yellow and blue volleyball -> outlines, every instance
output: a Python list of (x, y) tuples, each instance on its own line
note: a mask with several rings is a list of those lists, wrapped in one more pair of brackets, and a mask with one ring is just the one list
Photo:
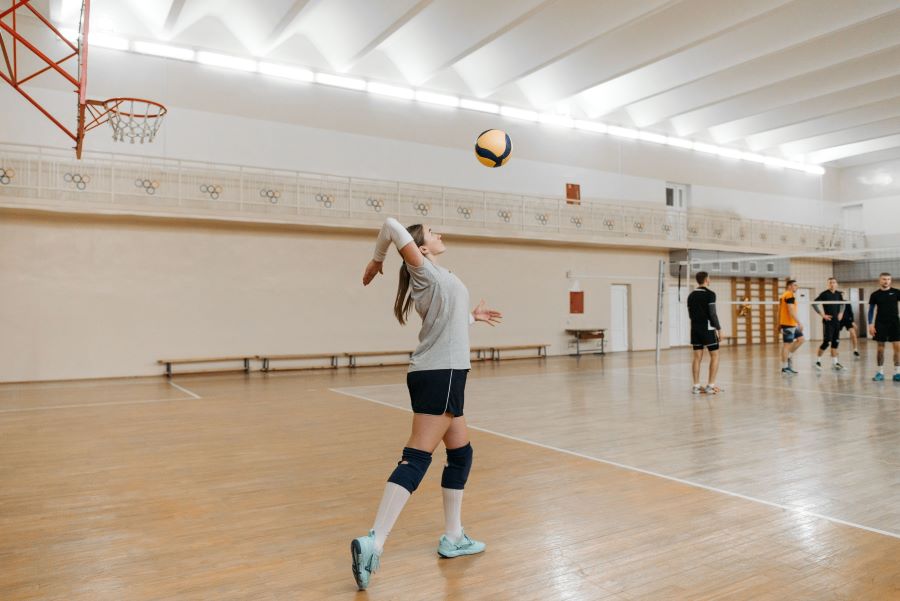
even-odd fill
[(478, 136), (475, 146), (475, 153), (478, 160), (484, 165), (488, 167), (494, 168), (503, 166), (509, 160), (512, 150), (512, 144), (510, 138), (503, 130), (491, 129), (483, 132)]

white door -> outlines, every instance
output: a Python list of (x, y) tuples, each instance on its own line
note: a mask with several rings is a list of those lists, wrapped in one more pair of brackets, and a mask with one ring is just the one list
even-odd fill
[(798, 321), (803, 325), (803, 332), (807, 337), (812, 336), (812, 332), (810, 328), (810, 309), (811, 311), (810, 301), (811, 289), (799, 288), (796, 295)]
[(668, 302), (669, 338), (669, 346), (684, 346), (690, 344), (690, 323), (686, 305), (686, 301), (689, 291), (687, 287), (670, 287), (668, 290)]
[(629, 321), (628, 300), (628, 285), (611, 285), (611, 292), (610, 347), (609, 350), (612, 352), (629, 350), (629, 336), (628, 325)]
[(843, 227), (850, 230), (863, 231), (864, 227), (863, 222), (863, 206), (860, 204), (856, 205), (843, 206), (841, 211), (842, 215)]

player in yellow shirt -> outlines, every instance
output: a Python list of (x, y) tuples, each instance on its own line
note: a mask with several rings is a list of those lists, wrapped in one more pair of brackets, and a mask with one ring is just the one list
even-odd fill
[(798, 288), (796, 280), (788, 279), (786, 283), (786, 290), (781, 296), (779, 302), (779, 324), (783, 340), (783, 346), (781, 356), (783, 366), (781, 372), (787, 374), (794, 374), (799, 373), (793, 368), (792, 359), (792, 354), (804, 343), (802, 325), (798, 319), (796, 298), (795, 294)]

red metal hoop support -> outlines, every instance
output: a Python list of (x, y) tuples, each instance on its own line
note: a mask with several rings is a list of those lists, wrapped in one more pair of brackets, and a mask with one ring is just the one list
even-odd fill
[[(117, 128), (123, 123), (132, 127), (128, 131), (139, 135), (124, 134), (130, 139), (151, 140), (155, 137), (166, 111), (165, 107), (156, 102), (133, 98), (116, 98), (104, 101), (91, 100), (86, 97), (89, 42), (90, 0), (82, 0), (79, 40), (69, 40), (43, 15), (32, 4), (32, 0), (10, 0), (10, 7), (0, 11), (0, 51), (2, 58), (0, 65), (0, 78), (10, 85), (71, 139), (75, 143), (76, 158), (81, 158), (85, 133), (112, 119), (113, 132), (119, 133)], [(22, 86), (39, 75), (49, 72), (56, 74), (72, 85), (77, 96), (76, 123), (74, 129), (68, 126)], [(66, 54), (61, 58), (53, 59), (32, 40), (28, 39), (19, 24), (17, 12), (27, 11), (64, 43)], [(42, 63), (35, 71), (23, 72), (20, 61), (20, 47)], [(146, 109), (145, 113), (125, 112), (119, 109), (126, 103), (130, 106), (138, 106)], [(67, 67), (72, 64), (72, 59), (78, 59), (74, 76)], [(135, 127), (134, 123), (141, 123), (143, 127)], [(4, 39), (4, 32), (11, 40)], [(124, 139), (120, 134), (116, 139)]]

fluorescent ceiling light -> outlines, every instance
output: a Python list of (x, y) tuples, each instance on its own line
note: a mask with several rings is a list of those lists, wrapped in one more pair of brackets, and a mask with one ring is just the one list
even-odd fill
[(314, 80), (314, 73), (307, 69), (265, 62), (259, 63), (259, 72), (268, 75), (292, 80), (309, 82)]
[(743, 152), (740, 158), (749, 161), (758, 163), (765, 164), (767, 158), (769, 158), (765, 156), (754, 153)]
[(120, 36), (104, 33), (97, 33), (91, 32), (89, 35), (89, 46), (93, 46), (123, 51), (129, 49), (129, 40)]
[(782, 168), (788, 166), (788, 161), (775, 157), (766, 157), (763, 162), (769, 166)]
[(426, 103), (452, 107), (455, 107), (459, 106), (459, 98), (455, 96), (429, 92), (418, 90), (415, 94), (416, 100)]
[(638, 136), (639, 139), (645, 141), (661, 144), (666, 144), (668, 138), (665, 136), (651, 132), (641, 131)]
[(323, 73), (316, 73), (315, 77), (315, 81), (321, 84), (355, 90), (364, 90), (366, 87), (366, 82), (361, 79), (346, 77)]
[(497, 104), (485, 102), (466, 99), (460, 99), (460, 106), (461, 108), (495, 114), (499, 113), (500, 108)]
[(607, 127), (605, 124), (597, 122), (584, 120), (577, 120), (574, 122), (574, 126), (576, 129), (598, 133), (607, 133)]
[(150, 42), (135, 41), (133, 45), (134, 51), (143, 54), (188, 61), (194, 60), (196, 54), (192, 49)]
[(539, 119), (541, 123), (564, 127), (574, 127), (574, 120), (568, 116), (548, 113), (539, 114)]
[(202, 51), (197, 52), (197, 61), (202, 64), (235, 70), (254, 72), (257, 70), (257, 61), (251, 59), (241, 58), (217, 53)]
[(637, 130), (630, 129), (617, 126), (608, 126), (608, 132), (612, 135), (616, 135), (614, 136), (635, 139), (639, 138), (640, 134)]
[(826, 170), (822, 167), (817, 165), (804, 165), (802, 169), (806, 172), (811, 174), (820, 175), (824, 174)]
[(411, 99), (416, 95), (412, 89), (403, 87), (390, 85), (376, 82), (369, 82), (367, 85), (367, 91), (373, 94), (405, 99)]
[(502, 115), (507, 117), (531, 121), (538, 121), (538, 115), (536, 112), (507, 106), (502, 106), (500, 112)]
[(666, 144), (675, 147), (686, 149), (693, 149), (694, 145), (693, 141), (681, 138), (671, 137), (666, 137)]
[(741, 151), (736, 149), (723, 147), (718, 147), (717, 154), (724, 157), (738, 159), (742, 158), (744, 153)]
[(717, 146), (700, 142), (694, 142), (693, 149), (697, 151), (712, 154), (719, 154), (719, 147)]

